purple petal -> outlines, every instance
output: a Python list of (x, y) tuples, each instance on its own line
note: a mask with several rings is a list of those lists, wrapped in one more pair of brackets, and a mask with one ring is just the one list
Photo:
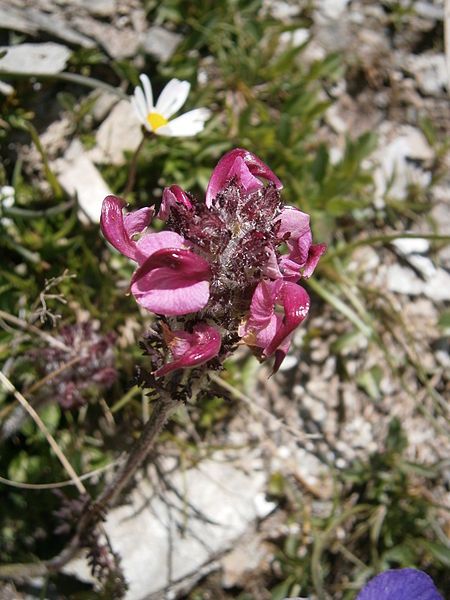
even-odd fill
[(182, 188), (177, 185), (173, 185), (169, 187), (164, 189), (161, 206), (157, 216), (162, 220), (166, 220), (170, 213), (170, 209), (178, 203), (184, 205), (188, 209), (192, 209), (192, 204), (186, 192)]
[(188, 250), (173, 248), (165, 248), (153, 253), (134, 273), (131, 282), (131, 291), (138, 303), (150, 311), (168, 316), (183, 315), (200, 310), (207, 304), (209, 297), (209, 280), (211, 275), (209, 263), (199, 256)]
[[(250, 175), (261, 178), (273, 183), (278, 190), (282, 189), (282, 185), (280, 181), (264, 162), (247, 150), (237, 148), (229, 152), (222, 157), (213, 172), (206, 191), (206, 206), (211, 206), (213, 200), (217, 195), (227, 184), (233, 176), (237, 176), (239, 184), (244, 185), (245, 181), (250, 182), (249, 176), (243, 171), (241, 162), (235, 165), (236, 159), (241, 158), (244, 162)], [(253, 181), (251, 185), (255, 185)]]
[(109, 195), (103, 201), (100, 223), (103, 234), (110, 244), (112, 245), (120, 252), (131, 259), (136, 260), (136, 243), (131, 239), (124, 222), (123, 208), (125, 204), (123, 200), (115, 196)]
[(200, 365), (212, 359), (219, 353), (221, 345), (221, 337), (219, 332), (213, 327), (204, 323), (201, 323), (194, 326), (193, 333), (182, 331), (174, 331), (166, 330), (165, 337), (173, 356), (175, 360), (165, 365), (154, 373), (157, 376), (162, 376), (177, 369), (183, 368), (187, 368)]
[(386, 571), (373, 578), (360, 592), (356, 600), (443, 600), (432, 579), (425, 572), (410, 568), (405, 568)]
[(154, 214), (154, 207), (145, 207), (134, 211), (133, 211), (125, 215), (124, 220), (124, 225), (127, 235), (130, 237), (135, 234), (140, 233), (148, 226), (152, 219)]

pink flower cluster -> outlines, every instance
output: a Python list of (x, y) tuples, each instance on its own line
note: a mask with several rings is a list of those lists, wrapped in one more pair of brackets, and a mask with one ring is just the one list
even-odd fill
[(237, 148), (224, 155), (213, 172), (206, 193), (206, 201), (199, 201), (176, 185), (165, 189), (157, 218), (166, 222), (166, 229), (160, 233), (144, 232), (156, 213), (152, 207), (143, 208), (127, 214), (123, 214), (124, 202), (115, 196), (105, 197), (102, 209), (101, 226), (104, 236), (117, 250), (138, 264), (131, 280), (131, 292), (139, 304), (160, 316), (164, 354), (153, 374), (160, 378), (177, 369), (199, 366), (217, 357), (224, 357), (239, 343), (247, 343), (261, 360), (275, 356), (274, 371), (279, 368), (288, 350), (294, 330), (307, 316), (310, 304), (307, 292), (296, 281), (311, 276), (326, 247), (322, 244), (313, 244), (308, 215), (295, 208), (284, 206), (280, 198), (281, 182), (266, 164), (249, 151)]

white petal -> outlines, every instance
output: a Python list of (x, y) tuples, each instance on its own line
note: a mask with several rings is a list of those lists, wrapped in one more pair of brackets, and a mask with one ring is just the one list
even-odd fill
[(143, 113), (141, 107), (137, 101), (135, 96), (130, 97), (130, 103), (139, 122), (143, 124), (146, 122), (146, 117)]
[(158, 135), (173, 137), (190, 137), (195, 135), (203, 130), (205, 125), (205, 121), (210, 117), (211, 113), (207, 108), (198, 108), (184, 114), (171, 121), (166, 125), (159, 128), (154, 132)]
[(146, 120), (149, 111), (147, 109), (147, 105), (144, 94), (141, 88), (140, 87), (136, 87), (135, 89), (134, 96), (136, 102), (136, 106), (137, 106), (144, 119)]
[(142, 84), (145, 96), (146, 103), (147, 113), (151, 112), (153, 108), (153, 94), (152, 90), (151, 83), (147, 75), (141, 73), (140, 80)]
[(183, 106), (189, 93), (190, 87), (190, 83), (186, 81), (181, 81), (173, 78), (165, 87), (162, 91), (156, 104), (155, 112), (157, 112), (167, 119), (168, 119)]

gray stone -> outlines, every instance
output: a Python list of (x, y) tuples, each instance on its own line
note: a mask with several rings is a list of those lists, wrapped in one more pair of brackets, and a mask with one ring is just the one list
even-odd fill
[[(169, 587), (171, 591), (186, 578), (191, 582), (206, 572), (206, 565), (215, 566), (215, 558), (232, 547), (236, 541), (258, 517), (265, 516), (274, 508), (269, 502), (263, 515), (254, 500), (265, 490), (266, 475), (254, 467), (253, 460), (255, 453), (243, 448), (240, 456), (234, 451), (233, 456), (219, 453), (182, 473), (178, 472), (167, 476), (170, 483), (159, 495), (160, 483), (149, 474), (139, 483), (128, 500), (127, 504), (114, 509), (109, 513), (105, 526), (114, 548), (121, 556), (125, 575), (130, 586), (126, 596), (127, 600), (141, 600), (151, 597), (159, 597)], [(65, 570), (85, 580), (90, 580), (89, 569), (84, 559), (78, 559), (69, 563)], [(245, 471), (235, 466), (240, 460), (245, 464)]]
[(169, 60), (175, 52), (182, 39), (182, 36), (159, 26), (152, 26), (143, 36), (141, 40), (141, 45), (146, 52), (164, 63)]
[(411, 55), (407, 61), (407, 68), (413, 74), (422, 93), (434, 96), (442, 94), (448, 85), (446, 60), (444, 53), (426, 53), (421, 55)]
[(98, 130), (96, 137), (96, 145), (89, 153), (91, 160), (97, 163), (103, 164), (105, 163), (117, 165), (125, 163), (124, 152), (136, 150), (142, 138), (141, 126), (136, 117), (129, 101), (123, 100), (116, 104)]
[[(413, 270), (407, 267), (396, 264), (386, 268), (384, 275), (384, 282), (388, 290), (398, 293), (414, 296), (424, 295), (437, 302), (450, 300), (450, 274), (444, 269), (434, 267), (430, 260), (425, 257), (416, 256), (414, 260), (414, 265), (416, 269), (421, 270), (422, 278), (417, 275)], [(419, 264), (418, 259), (422, 259)], [(425, 265), (424, 260), (428, 261)]]
[(39, 44), (21, 44), (14, 46), (6, 46), (0, 47), (0, 53), (6, 50), (6, 55), (0, 58), (0, 72), (30, 73), (37, 74), (53, 74), (63, 71), (70, 56), (71, 52), (66, 46), (50, 42)]
[(81, 210), (80, 217), (91, 222), (99, 223), (102, 203), (104, 197), (111, 193), (100, 173), (87, 155), (79, 141), (75, 139), (69, 147), (63, 157), (53, 162), (52, 166), (57, 176), (60, 183), (67, 193), (71, 195), (76, 195), (79, 206)]

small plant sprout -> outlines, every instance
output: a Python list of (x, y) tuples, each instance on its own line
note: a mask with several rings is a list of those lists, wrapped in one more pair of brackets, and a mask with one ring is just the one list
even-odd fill
[(211, 114), (210, 110), (206, 108), (197, 108), (170, 120), (173, 115), (184, 105), (190, 90), (190, 82), (172, 79), (163, 89), (155, 105), (154, 103), (152, 87), (148, 75), (140, 74), (141, 86), (136, 87), (133, 95), (130, 100), (132, 106), (138, 119), (146, 130), (157, 135), (172, 137), (192, 137), (202, 131)]
[(104, 199), (100, 226), (106, 239), (120, 252), (138, 264), (131, 280), (131, 292), (142, 307), (158, 315), (157, 329), (150, 340), (153, 376), (160, 378), (178, 369), (198, 367), (207, 363), (216, 369), (238, 344), (247, 344), (261, 361), (274, 357), (274, 371), (278, 370), (289, 348), (294, 329), (307, 317), (310, 304), (308, 292), (296, 282), (311, 276), (326, 247), (322, 244), (313, 244), (308, 215), (297, 209), (283, 205), (280, 197), (281, 181), (258, 157), (246, 150), (236, 148), (224, 156), (213, 171), (206, 193), (206, 201), (199, 201), (176, 185), (165, 189), (157, 216), (166, 223), (166, 230), (156, 233), (144, 232), (154, 215), (153, 207), (143, 208), (127, 214), (123, 213), (124, 202), (113, 195)]

